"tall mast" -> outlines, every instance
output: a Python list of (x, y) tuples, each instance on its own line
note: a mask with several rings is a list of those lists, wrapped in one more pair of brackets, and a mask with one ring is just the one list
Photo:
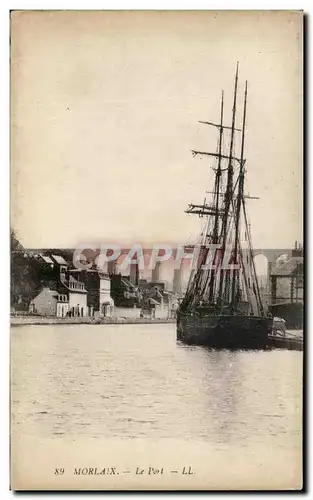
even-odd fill
[[(224, 93), (222, 90), (221, 103), (220, 124), (219, 131), (218, 164), (216, 173), (215, 186), (215, 193), (216, 198), (215, 205), (215, 217), (213, 231), (213, 243), (216, 244), (218, 243), (219, 233), (219, 216), (220, 218), (219, 210), (220, 188), (220, 184), (222, 172), (221, 163), (222, 165), (222, 160), (221, 153), (222, 155), (223, 135), (223, 129), (224, 99)], [(209, 301), (211, 302), (213, 298), (214, 292), (214, 288), (215, 272), (212, 268), (209, 288)]]
[[(222, 226), (223, 230), (222, 247), (222, 259), (224, 256), (226, 244), (227, 226), (229, 213), (233, 196), (232, 190), (233, 186), (233, 167), (232, 163), (233, 159), (234, 137), (235, 133), (236, 111), (237, 94), (238, 78), (238, 67), (239, 65), (237, 61), (236, 73), (235, 78), (234, 97), (232, 115), (231, 137), (230, 146), (230, 150), (228, 160), (228, 165), (227, 186), (225, 196), (225, 209), (224, 213)], [(219, 299), (222, 299), (224, 279), (224, 271), (221, 269), (220, 274)]]
[(222, 160), (221, 156), (222, 152), (223, 132), (223, 123), (224, 101), (224, 94), (222, 90), (221, 105), (220, 125), (219, 132), (219, 150), (218, 165), (216, 173), (216, 191), (215, 189), (216, 197), (216, 201), (215, 208), (216, 212), (215, 217), (213, 233), (213, 243), (217, 243), (218, 238), (219, 220), (219, 206), (220, 184), (222, 170), (221, 167)]
[[(224, 92), (222, 91), (221, 101), (220, 122), (219, 124), (205, 121), (200, 121), (199, 123), (213, 126), (219, 129), (218, 146), (218, 153), (201, 152), (192, 150), (193, 156), (198, 154), (212, 156), (218, 158), (217, 168), (215, 169), (214, 196), (214, 203), (211, 205), (207, 205), (205, 200), (203, 205), (189, 204), (189, 208), (185, 211), (188, 213), (197, 214), (200, 216), (213, 216), (213, 225), (212, 234), (209, 234), (209, 221), (204, 235), (205, 243), (208, 236), (209, 236), (211, 242), (217, 243), (219, 236), (220, 198), (221, 193), (220, 189), (222, 170), (222, 161), (225, 155), (222, 155), (223, 137), (223, 133), (224, 129), (230, 129), (231, 127), (224, 126), (223, 122), (224, 106)], [(212, 269), (203, 280), (203, 274), (201, 270), (201, 266), (206, 264), (209, 249), (204, 247), (200, 258), (200, 269), (194, 274), (192, 292), (195, 296), (204, 292), (210, 278), (209, 293), (209, 297), (212, 301), (214, 290), (214, 277), (215, 273)], [(186, 293), (187, 298), (188, 293)]]
[[(244, 194), (244, 178), (245, 172), (244, 167), (245, 163), (244, 156), (245, 129), (246, 125), (246, 117), (247, 95), (247, 80), (245, 83), (245, 95), (244, 100), (243, 121), (242, 129), (241, 152), (240, 161), (239, 182), (237, 200), (236, 212), (235, 219), (235, 235), (234, 258), (234, 263), (237, 264), (238, 257), (239, 241), (239, 234), (240, 218), (241, 206)], [(236, 297), (236, 285), (238, 282), (238, 270), (234, 270), (232, 285), (231, 301), (233, 305), (235, 305)]]

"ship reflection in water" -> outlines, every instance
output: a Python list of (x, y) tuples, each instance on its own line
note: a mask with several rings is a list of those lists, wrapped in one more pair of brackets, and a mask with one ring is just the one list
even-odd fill
[(204, 348), (176, 344), (175, 325), (92, 325), (50, 326), (16, 327), (12, 329), (12, 437), (22, 434), (75, 441), (83, 436), (93, 438), (171, 438), (207, 442), (214, 449), (226, 443), (238, 446), (238, 452), (242, 446), (256, 446), (260, 443), (274, 447), (294, 449), (300, 447), (302, 374), (302, 353), (291, 351), (211, 351)]

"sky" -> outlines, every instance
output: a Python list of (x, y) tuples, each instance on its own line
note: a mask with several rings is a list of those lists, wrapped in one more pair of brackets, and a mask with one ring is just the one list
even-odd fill
[(197, 238), (201, 225), (200, 220), (183, 212), (190, 202), (201, 203), (212, 186), (212, 161), (192, 157), (190, 149), (216, 151), (216, 131), (198, 123), (199, 120), (218, 121), (221, 91), (225, 92), (225, 120), (230, 124), (235, 66), (239, 60), (239, 96), (238, 114), (241, 120), (244, 83), (248, 80), (247, 128), (246, 141), (247, 193), (260, 199), (247, 201), (254, 246), (258, 248), (292, 248), (295, 240), (302, 241), (303, 170), (302, 133), (302, 15), (296, 12), (191, 12), (86, 12), (13, 12), (11, 31), (11, 223), (24, 247), (74, 247), (78, 244), (115, 242), (126, 246), (134, 242), (144, 245), (155, 243), (191, 243)]

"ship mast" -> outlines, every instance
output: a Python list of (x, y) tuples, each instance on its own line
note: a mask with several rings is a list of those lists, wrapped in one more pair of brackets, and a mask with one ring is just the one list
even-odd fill
[[(246, 117), (247, 95), (247, 80), (245, 83), (245, 95), (244, 100), (243, 121), (242, 128), (241, 149), (239, 179), (239, 181), (236, 210), (235, 219), (235, 235), (234, 258), (234, 263), (238, 265), (238, 261), (239, 239), (240, 217), (242, 202), (244, 195), (244, 181), (245, 171), (244, 167), (245, 163), (244, 156), (245, 132), (246, 124)], [(237, 269), (233, 271), (233, 275), (231, 297), (231, 301), (234, 307), (237, 300), (237, 296), (236, 283), (238, 286), (238, 271)]]
[[(233, 197), (233, 159), (234, 137), (235, 133), (236, 113), (237, 96), (238, 78), (238, 62), (237, 62), (234, 91), (234, 97), (232, 113), (231, 138), (230, 143), (230, 147), (228, 159), (227, 185), (225, 195), (225, 205), (222, 224), (222, 249), (221, 254), (223, 260), (226, 248), (227, 228), (229, 214)], [(224, 296), (227, 302), (228, 288), (228, 284), (226, 279), (225, 281), (225, 275), (224, 270), (220, 269), (220, 278), (218, 299), (219, 303), (223, 304), (223, 286), (224, 288)]]
[(224, 94), (222, 90), (221, 105), (220, 127), (219, 130), (219, 150), (218, 165), (216, 173), (215, 190), (216, 197), (215, 210), (215, 218), (213, 232), (213, 243), (218, 243), (219, 220), (219, 207), (220, 185), (222, 171), (221, 164), (222, 160), (221, 156), (222, 152), (223, 134), (223, 123), (224, 101)]
[[(219, 239), (219, 219), (220, 215), (219, 211), (220, 189), (222, 170), (221, 166), (222, 162), (222, 158), (223, 132), (224, 127), (223, 126), (224, 102), (224, 93), (222, 90), (221, 104), (220, 125), (219, 130), (218, 163), (215, 180), (215, 188), (214, 193), (216, 198), (215, 203), (215, 215), (213, 231), (212, 238), (213, 244), (217, 244)], [(212, 302), (214, 294), (214, 290), (215, 276), (216, 275), (215, 270), (211, 269), (211, 274), (209, 286), (209, 301)]]
[[(208, 205), (205, 200), (203, 205), (190, 204), (185, 213), (197, 214), (201, 217), (206, 216), (213, 216), (213, 229), (211, 235), (209, 232), (209, 218), (204, 237), (204, 243), (207, 243), (207, 238), (214, 243), (218, 243), (219, 237), (219, 218), (221, 217), (220, 202), (220, 197), (223, 193), (220, 192), (222, 171), (222, 160), (226, 157), (222, 155), (223, 139), (223, 130), (231, 128), (223, 125), (224, 103), (224, 94), (222, 90), (221, 103), (220, 124), (204, 121), (198, 121), (200, 123), (213, 126), (219, 129), (218, 149), (218, 153), (203, 152), (192, 150), (193, 157), (198, 154), (217, 157), (218, 161), (217, 168), (215, 169), (215, 180), (213, 193), (214, 197), (213, 205)], [(206, 264), (209, 249), (205, 246), (201, 249), (200, 266), (190, 282), (190, 288), (188, 287), (183, 303), (186, 304), (191, 302), (195, 303), (206, 288), (209, 279), (210, 277), (210, 286), (209, 299), (213, 300), (215, 277), (215, 273), (212, 268), (206, 277), (204, 287), (202, 283), (203, 275), (201, 266)]]

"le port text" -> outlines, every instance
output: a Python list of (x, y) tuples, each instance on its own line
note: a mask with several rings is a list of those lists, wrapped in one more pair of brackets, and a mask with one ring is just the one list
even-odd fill
[[(173, 475), (177, 474), (178, 475), (189, 476), (194, 475), (194, 471), (190, 465), (187, 465), (182, 467), (169, 469), (165, 469), (164, 467), (151, 466), (145, 467), (138, 466), (131, 469), (117, 469), (117, 467), (75, 467), (72, 471), (72, 475), (85, 476), (118, 476), (125, 475), (129, 474), (139, 476), (159, 476), (171, 474)], [(56, 475), (61, 476), (66, 474), (65, 468), (55, 468), (54, 473)]]

